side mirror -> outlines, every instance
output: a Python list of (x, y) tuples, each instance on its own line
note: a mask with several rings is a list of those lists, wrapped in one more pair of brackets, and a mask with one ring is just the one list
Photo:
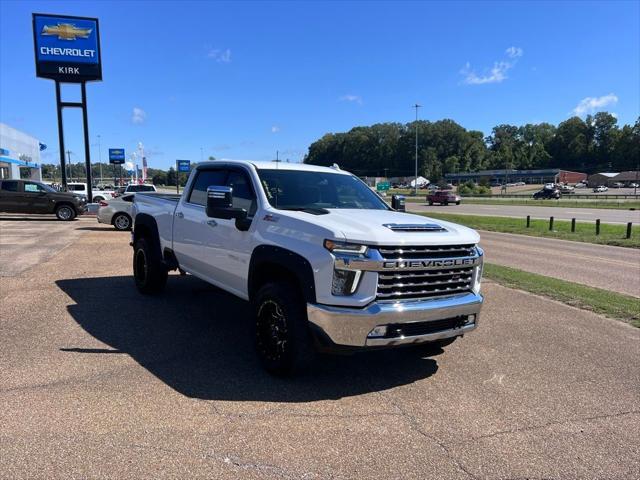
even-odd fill
[(244, 231), (248, 230), (251, 222), (247, 218), (247, 211), (242, 208), (233, 208), (233, 188), (225, 186), (209, 186), (207, 189), (207, 195), (206, 214), (208, 217), (224, 219), (235, 219), (236, 227), (240, 230)]

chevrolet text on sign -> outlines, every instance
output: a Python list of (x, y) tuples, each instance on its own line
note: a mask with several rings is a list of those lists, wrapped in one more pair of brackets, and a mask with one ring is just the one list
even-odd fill
[(35, 51), (36, 71), (38, 77), (48, 78), (64, 82), (82, 82), (102, 79), (98, 19), (94, 18), (78, 17), (43, 14), (33, 14), (33, 30)]

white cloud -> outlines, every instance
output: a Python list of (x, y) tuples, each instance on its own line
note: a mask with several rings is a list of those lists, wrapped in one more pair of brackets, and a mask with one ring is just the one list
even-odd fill
[(477, 85), (493, 83), (500, 83), (508, 78), (507, 72), (515, 66), (519, 57), (522, 57), (524, 52), (522, 48), (512, 46), (506, 49), (505, 53), (508, 59), (494, 62), (493, 67), (481, 75), (477, 74), (475, 70), (471, 66), (468, 61), (460, 72), (464, 76), (463, 83), (470, 85)]
[(223, 50), (221, 49), (209, 49), (208, 54), (207, 52), (207, 57), (216, 61), (220, 63), (231, 63), (231, 50), (227, 48)]
[(133, 110), (131, 120), (134, 124), (141, 124), (145, 122), (147, 114), (144, 110), (138, 107), (134, 107)]
[(614, 105), (618, 102), (618, 98), (615, 94), (611, 93), (600, 97), (587, 97), (581, 100), (578, 104), (572, 111), (573, 115), (581, 116), (587, 114), (593, 113), (609, 105)]
[(522, 56), (523, 54), (523, 49), (521, 48), (512, 46), (508, 48), (505, 52), (509, 58), (517, 58)]
[(271, 131), (272, 133), (276, 133), (280, 131), (280, 127), (276, 125), (274, 125), (271, 127)]
[(360, 105), (364, 104), (361, 96), (351, 94), (347, 94), (340, 97), (339, 98), (340, 101), (354, 102), (359, 104)]

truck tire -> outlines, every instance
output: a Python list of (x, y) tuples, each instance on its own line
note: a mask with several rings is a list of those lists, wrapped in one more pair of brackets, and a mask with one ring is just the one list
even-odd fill
[(315, 353), (305, 309), (305, 303), (294, 284), (286, 282), (266, 283), (259, 289), (253, 302), (255, 315), (255, 348), (262, 365), (269, 373), (279, 376), (288, 376), (305, 370), (314, 361)]
[(168, 274), (168, 270), (164, 265), (156, 249), (152, 249), (146, 238), (140, 238), (135, 243), (133, 259), (133, 268), (135, 284), (139, 292), (143, 294), (156, 294), (162, 292), (166, 284)]
[(71, 205), (63, 204), (56, 207), (55, 212), (56, 217), (60, 220), (65, 221), (70, 221), (74, 219), (77, 215), (75, 209)]
[(123, 231), (130, 230), (132, 224), (131, 217), (125, 213), (118, 213), (113, 217), (112, 223), (116, 230)]
[(98, 195), (93, 197), (93, 202), (96, 203), (102, 201), (106, 199), (102, 196)]
[(428, 206), (433, 206), (433, 201), (429, 200), (428, 204), (430, 205)]

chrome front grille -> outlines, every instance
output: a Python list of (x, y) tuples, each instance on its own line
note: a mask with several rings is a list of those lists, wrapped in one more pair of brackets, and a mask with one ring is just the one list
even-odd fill
[(431, 259), (436, 258), (455, 257), (470, 256), (474, 254), (474, 244), (466, 244), (464, 245), (434, 246), (407, 246), (379, 247), (380, 254), (387, 260), (425, 258)]
[[(473, 283), (474, 266), (464, 265), (459, 267), (445, 266), (439, 269), (432, 268), (403, 270), (399, 269), (378, 272), (378, 278), (377, 299), (384, 301), (394, 300), (396, 301), (428, 298), (458, 294), (471, 291)], [(449, 246), (425, 246), (379, 247), (379, 251), (384, 260), (390, 260), (399, 261), (415, 259), (427, 260), (443, 258), (452, 259), (469, 257), (477, 255), (475, 245), (453, 245)]]

